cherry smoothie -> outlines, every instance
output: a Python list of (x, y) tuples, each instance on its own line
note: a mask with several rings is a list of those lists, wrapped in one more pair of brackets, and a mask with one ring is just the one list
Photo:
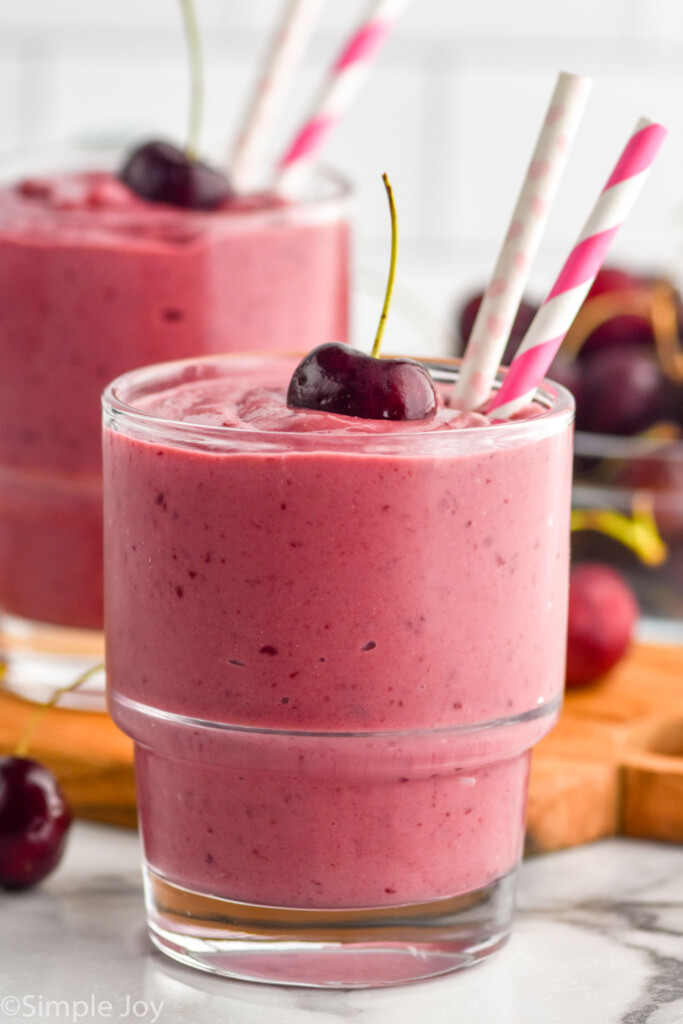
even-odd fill
[(77, 627), (102, 628), (101, 481), (99, 397), (108, 380), (128, 369), (155, 361), (228, 350), (285, 349), (346, 338), (348, 294), (348, 227), (344, 199), (346, 186), (329, 176), (319, 179), (315, 199), (287, 206), (266, 195), (237, 201), (211, 212), (187, 210), (140, 199), (108, 172), (89, 172), (28, 179), (0, 191), (0, 496), (0, 608), (25, 619)]
[(148, 872), (176, 887), (238, 903), (308, 909), (406, 906), (477, 892), (513, 872), (522, 851), (530, 747), (555, 722), (562, 693), (566, 632), (571, 455), (571, 400), (560, 390), (516, 422), (492, 425), (481, 415), (454, 412), (442, 400), (434, 418), (409, 422), (366, 420), (285, 406), (287, 385), (296, 361), (289, 357), (237, 357), (148, 368), (115, 381), (105, 396), (105, 539), (107, 670), (111, 714), (135, 740), (139, 808)]

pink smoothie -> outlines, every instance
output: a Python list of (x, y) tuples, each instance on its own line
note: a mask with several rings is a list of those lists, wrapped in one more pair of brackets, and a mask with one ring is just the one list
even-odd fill
[(347, 337), (348, 230), (343, 203), (322, 200), (287, 207), (263, 195), (209, 214), (141, 201), (110, 175), (98, 172), (27, 181), (0, 191), (0, 591), (0, 608), (25, 618), (74, 626), (102, 626), (101, 490), (99, 396), (106, 383), (125, 370), (155, 361), (222, 351), (298, 348)]
[[(483, 887), (515, 867), (523, 839), (529, 748), (554, 723), (562, 690), (566, 631), (571, 444), (568, 414), (533, 413), (530, 420), (503, 426), (441, 407), (435, 419), (408, 424), (366, 421), (285, 407), (284, 395), (294, 359), (238, 359), (222, 363), (220, 379), (192, 381), (129, 399), (143, 414), (129, 424), (111, 422), (105, 431), (107, 667), (112, 715), (136, 739), (139, 801), (146, 856), (154, 872), (181, 886), (234, 900), (280, 906), (346, 908), (437, 900)], [(173, 716), (247, 728), (211, 730)], [(155, 417), (182, 423), (170, 437)]]

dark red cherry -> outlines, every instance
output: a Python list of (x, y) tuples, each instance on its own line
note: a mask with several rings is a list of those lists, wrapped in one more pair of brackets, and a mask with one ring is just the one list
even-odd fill
[(288, 388), (287, 403), (290, 407), (314, 409), (349, 416), (371, 419), (398, 420), (417, 420), (435, 415), (437, 404), (436, 392), (429, 372), (419, 363), (409, 358), (379, 359), (340, 343), (327, 343), (317, 347), (307, 354), (294, 371)]
[(571, 359), (560, 349), (547, 372), (547, 377), (551, 380), (561, 384), (571, 392), (575, 399), (577, 404), (581, 401), (582, 369), (577, 360)]
[(603, 267), (598, 273), (588, 293), (584, 306), (577, 319), (577, 326), (581, 335), (587, 329), (581, 324), (589, 323), (597, 311), (599, 316), (605, 316), (583, 339), (577, 353), (581, 362), (602, 348), (613, 346), (619, 348), (633, 346), (652, 348), (654, 341), (651, 316), (648, 310), (652, 282), (644, 277), (640, 277), (615, 267)]
[[(515, 353), (520, 342), (526, 333), (537, 311), (537, 307), (524, 299), (520, 305), (514, 321), (502, 360), (503, 365), (509, 365)], [(458, 318), (458, 328), (460, 339), (458, 351), (462, 354), (468, 341), (484, 294), (480, 292), (470, 298), (462, 308)]]
[(630, 435), (644, 429), (662, 418), (665, 399), (665, 384), (663, 376), (653, 356), (637, 348), (615, 348), (607, 347), (594, 352), (584, 364), (576, 418), (577, 428), (583, 431), (623, 435)]
[(638, 347), (646, 349), (652, 349), (654, 345), (654, 336), (651, 322), (649, 317), (624, 313), (617, 313), (599, 325), (588, 335), (578, 351), (577, 358), (581, 361), (586, 360), (599, 350), (612, 347), (617, 348)]
[(9, 889), (21, 889), (36, 884), (56, 867), (62, 856), (71, 819), (70, 813), (57, 779), (46, 767), (31, 759), (13, 756), (0, 758), (0, 885)]
[(136, 148), (128, 156), (119, 174), (120, 180), (139, 196), (150, 201), (168, 204), (184, 208), (205, 210), (217, 208), (233, 195), (228, 180), (221, 172), (189, 157), (186, 152), (171, 144), (161, 141), (151, 141)]
[(627, 292), (641, 287), (643, 282), (642, 278), (620, 268), (609, 266), (603, 266), (598, 272), (588, 293), (587, 299), (595, 298), (600, 295), (617, 291)]

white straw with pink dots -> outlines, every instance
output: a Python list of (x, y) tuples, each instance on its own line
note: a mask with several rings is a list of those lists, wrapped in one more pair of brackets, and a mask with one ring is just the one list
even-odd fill
[(530, 267), (539, 245), (551, 205), (556, 193), (591, 87), (590, 79), (561, 72), (556, 85), (491, 281), (485, 292), (472, 329), (452, 401), (460, 408), (475, 409), (482, 405), (489, 396), (526, 284)]
[(254, 188), (262, 171), (265, 151), (271, 137), (272, 131), (321, 10), (323, 0), (290, 0), (274, 42), (236, 142), (231, 161), (230, 178), (233, 188), (239, 192), (246, 192)]
[(539, 309), (522, 341), (499, 390), (489, 406), (488, 412), (493, 420), (508, 419), (531, 401), (587, 294), (604, 260), (612, 240), (629, 212), (649, 173), (667, 133), (663, 126), (643, 118), (638, 123), (594, 207), (575, 245), (551, 290)]
[(358, 91), (389, 32), (408, 4), (410, 0), (373, 0), (367, 17), (345, 46), (334, 64), (328, 81), (312, 113), (281, 160), (275, 191), (283, 197), (295, 197), (299, 195), (307, 178), (320, 155), (323, 145)]

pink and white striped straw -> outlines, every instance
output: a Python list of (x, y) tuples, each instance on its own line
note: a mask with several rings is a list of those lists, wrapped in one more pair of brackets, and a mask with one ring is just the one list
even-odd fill
[(490, 283), (485, 292), (472, 329), (453, 398), (454, 404), (463, 409), (477, 409), (489, 397), (524, 290), (563, 171), (582, 116), (591, 86), (591, 79), (562, 72), (558, 78)]
[(264, 156), (272, 131), (321, 10), (323, 0), (290, 0), (248, 109), (231, 158), (230, 178), (232, 186), (241, 194), (256, 187), (262, 167)]
[(634, 203), (649, 173), (667, 133), (662, 125), (643, 118), (637, 124), (556, 281), (534, 318), (513, 360), (500, 388), (486, 412), (495, 420), (508, 419), (531, 401), (587, 294), (605, 258), (611, 243)]
[(329, 135), (349, 106), (358, 91), (389, 32), (408, 4), (410, 0), (372, 0), (368, 14), (364, 21), (344, 47), (333, 66), (327, 83), (314, 108), (313, 112), (301, 129), (280, 162), (275, 191), (286, 198), (299, 194)]

